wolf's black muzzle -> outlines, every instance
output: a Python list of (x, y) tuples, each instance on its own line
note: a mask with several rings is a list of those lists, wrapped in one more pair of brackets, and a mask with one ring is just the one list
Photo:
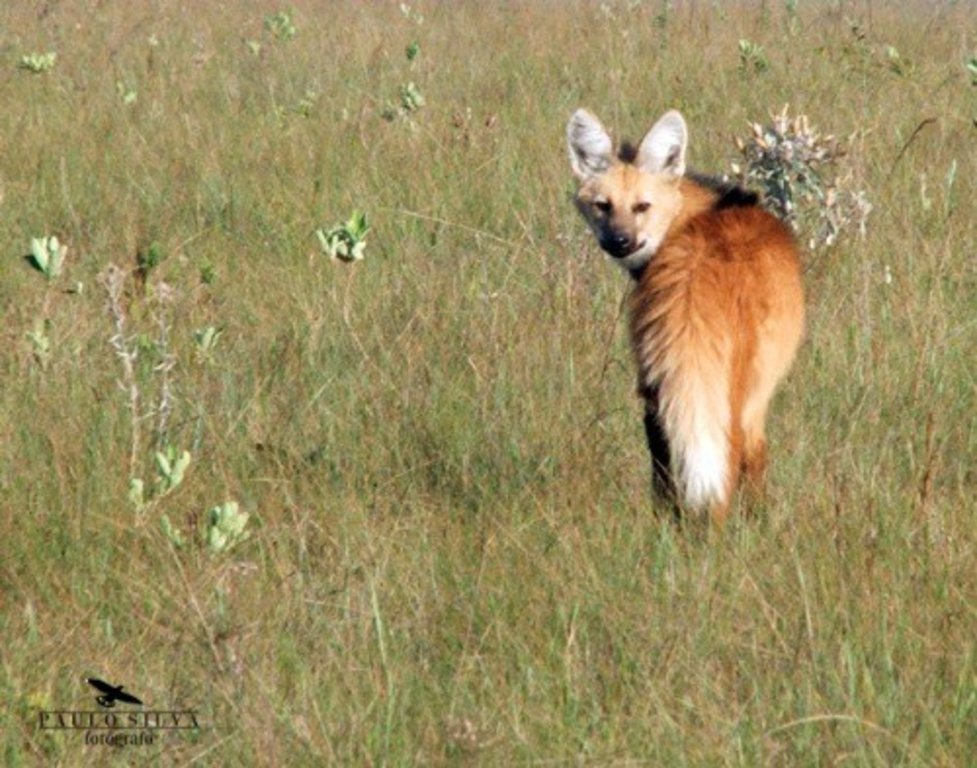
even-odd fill
[(623, 258), (630, 254), (634, 249), (634, 239), (625, 233), (612, 232), (604, 235), (599, 238), (600, 247), (611, 256), (615, 258)]

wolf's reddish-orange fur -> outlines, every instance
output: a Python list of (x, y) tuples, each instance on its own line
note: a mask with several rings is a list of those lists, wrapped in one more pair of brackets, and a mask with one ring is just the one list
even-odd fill
[(741, 474), (756, 488), (761, 487), (767, 456), (764, 424), (771, 395), (793, 360), (803, 332), (804, 314), (800, 264), (793, 236), (781, 221), (760, 207), (748, 192), (684, 175), (685, 125), (678, 113), (669, 113), (651, 130), (634, 157), (621, 160), (609, 155), (609, 140), (596, 118), (582, 111), (575, 114), (567, 128), (572, 164), (581, 184), (576, 202), (605, 250), (625, 265), (636, 281), (630, 297), (630, 330), (638, 369), (639, 391), (645, 398), (652, 460), (668, 465), (680, 506), (707, 509), (716, 523), (724, 520)]

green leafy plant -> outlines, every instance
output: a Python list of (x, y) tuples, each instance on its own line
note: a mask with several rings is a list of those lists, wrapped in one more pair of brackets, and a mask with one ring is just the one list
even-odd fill
[(116, 81), (116, 90), (120, 99), (124, 105), (129, 106), (135, 103), (138, 97), (137, 91), (122, 81)]
[(50, 71), (54, 66), (58, 55), (54, 52), (48, 52), (46, 53), (33, 53), (22, 56), (19, 62), (18, 67), (34, 74), (40, 74)]
[(413, 41), (405, 48), (405, 54), (408, 61), (412, 62), (420, 55), (420, 46), (417, 41)]
[(672, 12), (672, 4), (671, 0), (661, 0), (658, 11), (653, 18), (653, 25), (660, 30), (664, 30), (669, 26), (669, 22)]
[(900, 55), (899, 51), (894, 46), (888, 45), (885, 48), (885, 54), (887, 62), (887, 66), (890, 71), (900, 76), (908, 76), (912, 74), (915, 68), (911, 62)]
[(165, 450), (156, 452), (155, 459), (157, 470), (157, 481), (158, 495), (169, 493), (182, 483), (185, 473), (191, 462), (191, 456), (189, 451), (184, 450), (178, 453), (174, 446), (167, 446)]
[(192, 333), (195, 342), (198, 355), (203, 359), (210, 359), (223, 332), (223, 328), (211, 325), (196, 330)]
[(45, 276), (49, 282), (61, 275), (67, 253), (68, 247), (60, 242), (56, 236), (31, 239), (31, 249), (26, 259), (30, 265)]
[(129, 489), (127, 496), (129, 501), (138, 512), (144, 508), (148, 501), (145, 494), (145, 482), (140, 478), (130, 478)]
[(423, 107), (426, 102), (418, 87), (412, 80), (401, 84), (399, 88), (399, 101), (395, 104), (388, 101), (381, 110), (381, 117), (389, 122), (395, 121), (398, 117), (408, 118)]
[(205, 543), (212, 554), (219, 554), (224, 552), (247, 539), (251, 533), (245, 530), (249, 519), (249, 513), (239, 511), (239, 505), (234, 501), (228, 501), (209, 510), (205, 535)]
[(159, 242), (153, 241), (148, 247), (137, 250), (136, 257), (136, 275), (144, 288), (147, 284), (151, 273), (165, 260), (166, 254)]
[(160, 525), (164, 534), (171, 543), (178, 549), (182, 549), (186, 542), (184, 537), (177, 528), (175, 528), (166, 514), (162, 514), (160, 520)]
[(213, 285), (217, 278), (217, 269), (209, 259), (205, 258), (200, 261), (198, 268), (200, 281), (206, 285)]
[(362, 260), (366, 244), (365, 238), (370, 229), (366, 214), (355, 210), (345, 223), (337, 224), (325, 230), (321, 228), (317, 229), (315, 233), (323, 252), (333, 258), (341, 261), (350, 262)]
[(414, 82), (410, 81), (401, 85), (399, 91), (401, 108), (407, 115), (415, 112), (425, 105), (425, 100)]
[(279, 40), (284, 41), (292, 40), (297, 35), (297, 29), (292, 19), (291, 13), (287, 11), (280, 11), (265, 19), (265, 28), (275, 37)]
[(293, 108), (293, 112), (307, 118), (312, 116), (319, 98), (319, 93), (313, 88), (308, 88), (302, 97)]
[(399, 9), (403, 17), (407, 20), (419, 26), (424, 23), (424, 17), (417, 11), (412, 8), (409, 3), (402, 2), (399, 6)]
[(973, 56), (964, 64), (971, 78), (971, 85), (977, 87), (977, 56)]
[(740, 67), (741, 71), (746, 72), (751, 71), (755, 73), (761, 73), (769, 70), (769, 63), (761, 46), (755, 43), (745, 39), (740, 39), (738, 45)]
[(787, 16), (787, 26), (790, 34), (796, 34), (798, 27), (798, 8), (799, 0), (785, 0), (785, 8)]
[(128, 499), (137, 511), (142, 511), (151, 503), (174, 491), (183, 481), (185, 474), (191, 463), (191, 454), (187, 450), (180, 451), (169, 445), (162, 451), (157, 451), (154, 456), (154, 460), (156, 468), (156, 477), (152, 489), (147, 493), (146, 484), (141, 478), (135, 477), (130, 479)]
[(41, 368), (45, 368), (50, 357), (51, 347), (51, 341), (49, 335), (51, 324), (50, 320), (38, 318), (35, 322), (33, 330), (27, 332), (27, 337), (31, 343), (31, 347), (32, 355)]

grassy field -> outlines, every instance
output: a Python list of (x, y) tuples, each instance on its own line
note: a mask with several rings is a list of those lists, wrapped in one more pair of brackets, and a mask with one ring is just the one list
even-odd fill
[[(0, 5), (0, 657), (0, 754), (5, 765), (218, 765), (969, 766), (977, 753), (977, 188), (977, 86), (965, 63), (977, 53), (974, 3), (782, 2), (410, 3), (223, 2), (13, 2)], [(785, 105), (850, 144), (841, 169), (874, 205), (864, 236), (850, 230), (833, 248), (807, 256), (808, 334), (798, 361), (772, 407), (770, 497), (761, 513), (714, 533), (660, 523), (652, 507), (642, 425), (621, 307), (628, 280), (604, 261), (572, 206), (563, 128), (572, 109), (587, 105), (621, 134), (637, 138), (670, 106), (687, 115), (692, 166), (721, 172), (736, 156), (732, 139)], [(40, 711), (97, 709), (87, 676), (124, 685), (153, 710), (195, 709), (201, 729), (160, 735), (152, 746), (86, 746), (83, 732), (40, 730)], [(371, 223), (363, 261), (345, 264), (321, 254), (315, 234), (357, 211)], [(54, 235), (69, 248), (62, 271), (48, 279), (25, 260), (33, 239)], [(210, 512), (229, 501), (248, 516), (242, 537), (221, 539)], [(190, 454), (184, 473), (155, 456)], [(761, 47), (742, 62), (740, 39)]]

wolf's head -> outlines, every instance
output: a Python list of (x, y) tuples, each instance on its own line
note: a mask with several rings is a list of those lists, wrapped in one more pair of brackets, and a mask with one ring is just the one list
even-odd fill
[(586, 110), (579, 109), (571, 117), (566, 128), (571, 168), (580, 183), (576, 198), (578, 208), (594, 232), (602, 249), (624, 268), (633, 273), (641, 270), (656, 252), (683, 204), (678, 182), (684, 174), (687, 139), (686, 124), (680, 113), (673, 110), (663, 115), (647, 133), (635, 151), (626, 146), (615, 157), (610, 137), (598, 119)]

